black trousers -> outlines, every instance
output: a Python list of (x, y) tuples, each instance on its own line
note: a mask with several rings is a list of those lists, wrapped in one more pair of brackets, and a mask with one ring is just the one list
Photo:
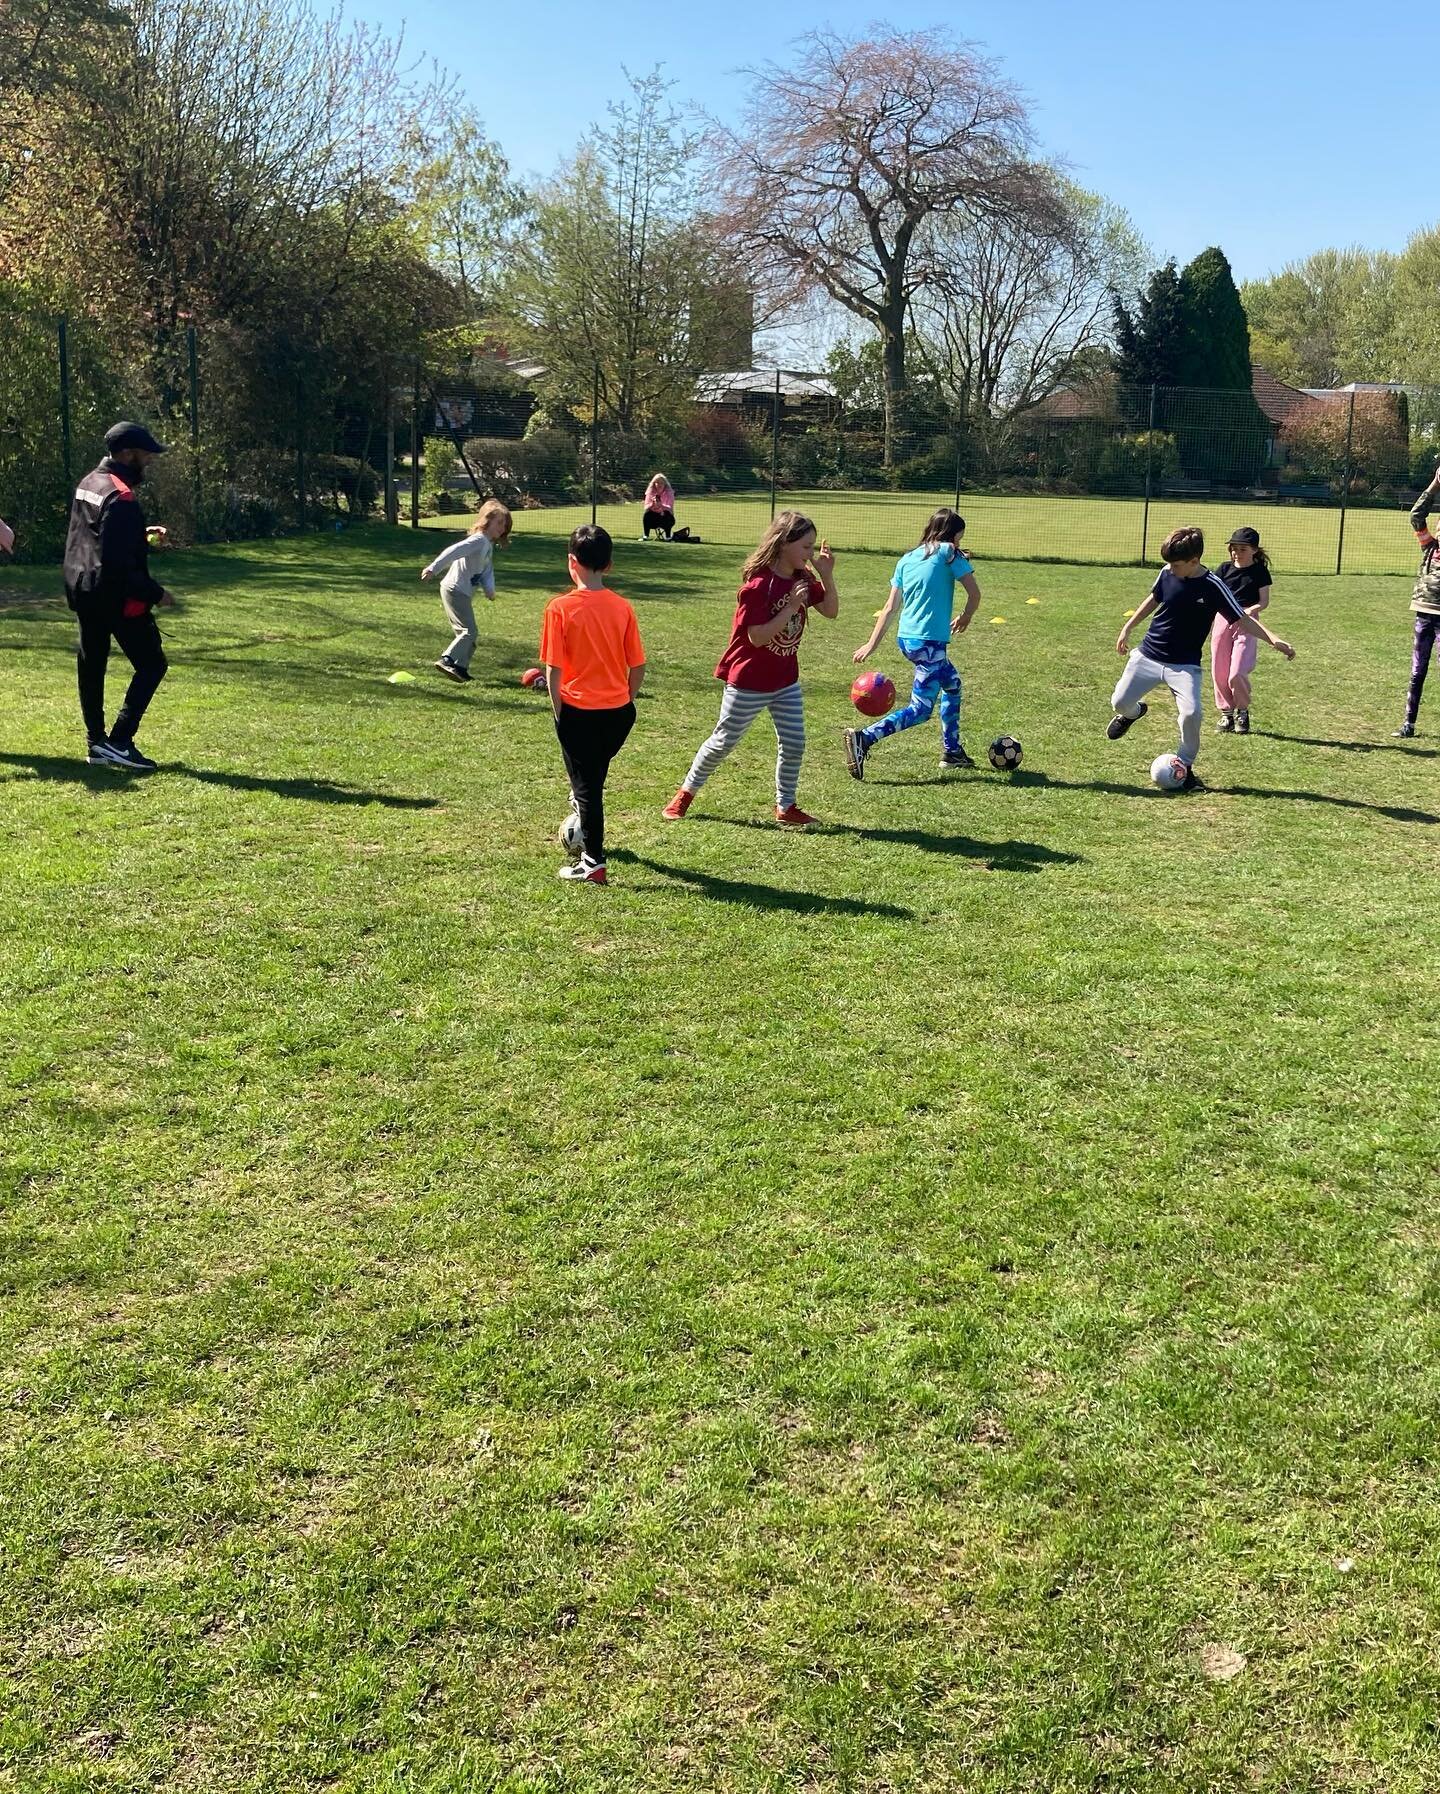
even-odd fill
[(129, 620), (108, 609), (78, 611), (79, 636), (77, 666), (80, 703), (88, 739), (93, 742), (106, 738), (105, 701), (106, 670), (112, 639), (128, 659), (134, 672), (110, 737), (118, 746), (132, 742), (154, 693), (169, 670), (159, 630), (151, 613)]
[(591, 710), (564, 704), (556, 721), (556, 729), (581, 822), (585, 853), (594, 861), (604, 863), (604, 788), (610, 765), (632, 730), (637, 715), (633, 701), (615, 709)]
[(669, 536), (674, 526), (675, 516), (673, 510), (659, 510), (647, 508), (644, 512), (643, 523), (644, 534), (648, 536), (652, 530), (658, 530)]

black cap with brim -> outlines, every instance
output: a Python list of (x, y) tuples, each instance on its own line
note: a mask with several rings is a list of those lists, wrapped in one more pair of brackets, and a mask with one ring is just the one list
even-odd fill
[(1252, 527), (1242, 526), (1234, 531), (1230, 537), (1228, 545), (1232, 546), (1239, 545), (1258, 547), (1260, 543), (1259, 533)]
[(161, 444), (145, 426), (134, 422), (120, 422), (111, 427), (106, 433), (104, 440), (107, 452), (112, 455), (127, 449), (137, 449), (153, 454), (167, 453), (167, 445)]

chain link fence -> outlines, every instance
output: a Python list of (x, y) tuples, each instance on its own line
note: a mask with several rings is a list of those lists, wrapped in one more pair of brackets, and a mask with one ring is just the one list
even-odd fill
[(1252, 393), (1123, 386), (1104, 379), (1064, 389), (1014, 417), (960, 417), (912, 399), (891, 412), (839, 404), (822, 378), (774, 370), (706, 376), (656, 424), (608, 413), (595, 392), (552, 412), (540, 403), (539, 369), (475, 354), (438, 362), (398, 354), (358, 369), (281, 335), (260, 344), (183, 324), (163, 347), (129, 356), (91, 322), (25, 313), (5, 317), (11, 347), (0, 373), (0, 514), (17, 530), (19, 555), (44, 562), (59, 558), (72, 485), (101, 455), (104, 430), (121, 416), (143, 419), (175, 446), (153, 471), (147, 507), (179, 543), (342, 526), (367, 515), (415, 525), (470, 513), (483, 495), (509, 502), (521, 530), (563, 535), (579, 521), (602, 521), (618, 539), (642, 537), (643, 491), (661, 472), (677, 495), (673, 524), (651, 532), (749, 548), (777, 508), (803, 509), (837, 548), (895, 554), (916, 542), (931, 509), (952, 503), (967, 516), (967, 546), (980, 558), (1122, 565), (1154, 564), (1162, 538), (1180, 523), (1200, 523), (1215, 554), (1238, 523), (1257, 526), (1278, 568), (1294, 572), (1409, 573), (1416, 557), (1404, 514), (1440, 459), (1440, 388), (1300, 392), (1258, 374)]

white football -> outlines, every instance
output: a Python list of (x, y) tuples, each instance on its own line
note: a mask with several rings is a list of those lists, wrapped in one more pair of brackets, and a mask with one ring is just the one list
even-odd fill
[(580, 819), (577, 813), (572, 812), (563, 821), (558, 832), (559, 843), (569, 854), (577, 856), (581, 853), (583, 845), (583, 837)]
[(1155, 759), (1150, 768), (1150, 775), (1154, 784), (1162, 789), (1169, 790), (1179, 789), (1185, 782), (1187, 770), (1184, 763), (1174, 754), (1163, 754)]

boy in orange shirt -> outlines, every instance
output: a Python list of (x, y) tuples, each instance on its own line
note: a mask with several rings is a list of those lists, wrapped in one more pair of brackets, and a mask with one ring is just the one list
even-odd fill
[(540, 647), (559, 740), (582, 830), (584, 849), (577, 862), (560, 868), (560, 878), (602, 884), (607, 881), (604, 851), (604, 787), (610, 764), (632, 730), (636, 717), (634, 700), (643, 682), (645, 663), (637, 620), (631, 605), (603, 583), (612, 561), (612, 538), (603, 527), (584, 524), (570, 537), (568, 567), (575, 589), (550, 601), (544, 613)]

